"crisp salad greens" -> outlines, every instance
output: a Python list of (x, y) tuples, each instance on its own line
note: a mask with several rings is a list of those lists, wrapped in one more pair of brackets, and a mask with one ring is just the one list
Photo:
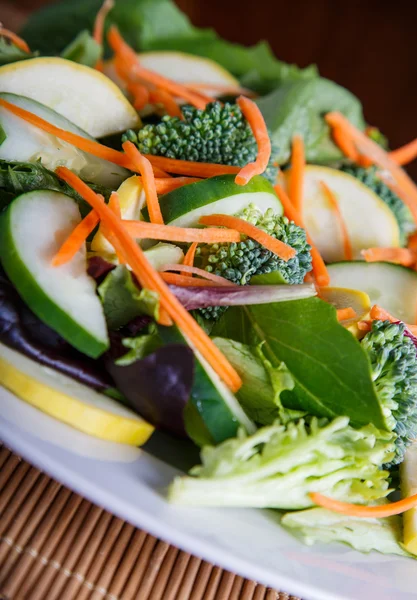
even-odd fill
[[(314, 66), (303, 69), (278, 61), (265, 41), (249, 49), (222, 39), (212, 30), (195, 28), (171, 0), (116, 0), (114, 7), (99, 0), (65, 0), (34, 13), (19, 36), (0, 29), (0, 383), (35, 407), (90, 435), (124, 444), (144, 445), (156, 428), (189, 440), (190, 449), (200, 447), (202, 463), (171, 483), (168, 500), (182, 505), (268, 508), (282, 511), (281, 524), (307, 543), (340, 541), (362, 551), (414, 556), (417, 548), (415, 466), (417, 426), (417, 241), (417, 189), (401, 167), (416, 156), (410, 147), (389, 152), (386, 137), (366, 124), (360, 100), (343, 87), (321, 77)], [(402, 490), (403, 500), (393, 501), (391, 493)]]

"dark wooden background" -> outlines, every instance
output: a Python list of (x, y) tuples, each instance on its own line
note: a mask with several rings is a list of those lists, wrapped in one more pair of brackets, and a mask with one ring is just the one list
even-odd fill
[[(347, 87), (362, 100), (368, 122), (379, 126), (389, 138), (393, 148), (417, 136), (417, 0), (236, 0), (177, 0), (178, 5), (189, 15), (195, 25), (216, 28), (220, 35), (233, 41), (251, 45), (262, 39), (268, 40), (277, 56), (283, 60), (304, 66), (313, 62), (317, 64), (321, 74)], [(0, 0), (0, 18), (6, 26), (18, 26), (28, 12), (48, 2), (48, 0)], [(417, 164), (412, 173), (417, 177)]]

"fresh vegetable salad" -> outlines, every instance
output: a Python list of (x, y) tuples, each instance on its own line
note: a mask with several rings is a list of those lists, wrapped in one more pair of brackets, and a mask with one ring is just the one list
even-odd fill
[(172, 482), (167, 499), (180, 505), (271, 508), (282, 511), (281, 524), (309, 543), (341, 541), (359, 550), (414, 556), (417, 552), (417, 393), (417, 188), (402, 167), (417, 157), (417, 141), (392, 151), (382, 133), (364, 119), (360, 101), (345, 89), (321, 77), (314, 66), (304, 70), (278, 61), (264, 42), (249, 49), (221, 40), (213, 31), (194, 28), (170, 0), (127, 0), (77, 3), (72, 0), (46, 8), (31, 18), (20, 35), (0, 28), (0, 381), (6, 388), (44, 412), (88, 434), (122, 444), (143, 445), (157, 428), (201, 447), (201, 464)]

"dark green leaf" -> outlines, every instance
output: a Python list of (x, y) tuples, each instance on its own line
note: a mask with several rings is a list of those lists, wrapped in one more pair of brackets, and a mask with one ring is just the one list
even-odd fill
[(94, 67), (102, 55), (102, 46), (96, 42), (86, 29), (79, 34), (76, 37), (61, 53), (62, 58), (91, 67)]

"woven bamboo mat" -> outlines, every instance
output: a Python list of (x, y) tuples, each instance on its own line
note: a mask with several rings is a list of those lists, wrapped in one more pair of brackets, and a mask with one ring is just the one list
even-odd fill
[(132, 526), (72, 492), (0, 445), (0, 600), (299, 600), (292, 596), (269, 589), (252, 581), (244, 579), (182, 551)]

